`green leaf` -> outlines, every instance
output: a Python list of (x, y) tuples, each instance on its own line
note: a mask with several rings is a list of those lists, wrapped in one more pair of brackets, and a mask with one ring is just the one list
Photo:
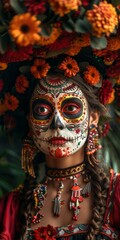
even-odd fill
[(41, 35), (42, 35), (46, 37), (49, 37), (52, 32), (52, 26), (50, 25), (42, 25), (40, 26), (41, 28), (41, 33), (40, 31)]
[(6, 29), (6, 27), (1, 25), (0, 26), (0, 33), (4, 32)]
[(9, 44), (10, 44), (10, 39), (8, 33), (7, 32), (5, 33), (2, 35), (1, 34), (0, 41), (0, 53), (4, 54), (5, 53), (7, 49)]
[(100, 50), (106, 48), (107, 44), (107, 39), (104, 37), (106, 36), (104, 36), (100, 38), (99, 38), (92, 36), (91, 39), (91, 43), (90, 44), (93, 49), (97, 49)]
[(24, 74), (29, 72), (30, 70), (30, 66), (26, 65), (22, 66), (19, 68), (19, 70), (20, 72)]
[(79, 33), (87, 33), (91, 31), (91, 25), (87, 19), (85, 18), (83, 19), (78, 19), (76, 22), (75, 27), (75, 31)]
[(116, 6), (120, 5), (120, 0), (111, 0), (111, 2), (113, 5), (113, 6), (117, 7)]
[(13, 185), (11, 185), (6, 181), (2, 179), (0, 181), (0, 188), (2, 188), (8, 191), (11, 190), (12, 186)]
[(69, 17), (70, 18), (66, 21), (62, 23), (64, 24), (62, 25), (64, 29), (68, 32), (73, 32), (75, 28), (75, 24), (71, 18)]
[(20, 14), (24, 13), (24, 10), (21, 6), (20, 2), (17, 0), (10, 0), (10, 4), (12, 7), (16, 12), (16, 13)]

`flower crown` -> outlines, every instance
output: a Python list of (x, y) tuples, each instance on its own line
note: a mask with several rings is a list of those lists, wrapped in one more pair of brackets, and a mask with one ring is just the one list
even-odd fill
[[(74, 77), (79, 73), (87, 84), (99, 89), (99, 99), (102, 104), (114, 106), (115, 113), (119, 118), (120, 114), (120, 41), (120, 4), (116, 1), (109, 0), (107, 1), (100, 0), (96, 1), (85, 0), (41, 0), (39, 3), (35, 0), (2, 0), (0, 4), (0, 12), (1, 16), (0, 23), (0, 76), (0, 109), (1, 123), (6, 125), (9, 121), (11, 125), (7, 128), (13, 128), (15, 124), (16, 115), (24, 115), (20, 106), (29, 94), (30, 88), (33, 88), (34, 80), (43, 78), (52, 70), (51, 58), (55, 62), (57, 57), (62, 60), (56, 65), (57, 69), (63, 73), (68, 78)], [(60, 58), (63, 54), (64, 58)]]

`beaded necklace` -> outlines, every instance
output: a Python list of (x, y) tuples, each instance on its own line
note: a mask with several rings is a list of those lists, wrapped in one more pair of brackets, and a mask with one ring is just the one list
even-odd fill
[[(68, 179), (74, 180), (73, 181), (73, 185), (70, 190), (71, 191), (71, 195), (69, 204), (69, 208), (72, 212), (73, 214), (72, 219), (77, 222), (77, 217), (80, 211), (80, 203), (83, 202), (84, 198), (89, 196), (89, 195), (91, 191), (91, 183), (88, 177), (85, 173), (85, 163), (82, 163), (78, 165), (73, 167), (62, 169), (58, 169), (46, 168), (46, 173), (47, 177), (45, 183), (43, 184), (38, 184), (36, 188), (33, 191), (35, 206), (35, 214), (32, 218), (32, 223), (37, 224), (35, 223), (39, 223), (44, 216), (44, 215), (41, 214), (41, 210), (44, 204), (44, 201), (47, 195), (47, 189), (48, 181), (54, 181), (58, 182), (58, 187), (57, 191), (56, 196), (53, 200), (53, 212), (54, 216), (60, 216), (61, 208), (65, 202), (65, 200), (62, 200), (62, 194), (64, 187), (64, 181)], [(81, 175), (86, 176), (83, 181), (87, 182), (87, 183), (84, 188), (81, 188), (78, 183), (78, 179)]]

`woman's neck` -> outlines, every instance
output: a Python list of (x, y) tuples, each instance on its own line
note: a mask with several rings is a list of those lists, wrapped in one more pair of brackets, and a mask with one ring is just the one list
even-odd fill
[(83, 162), (84, 160), (84, 150), (82, 147), (81, 149), (72, 155), (61, 158), (55, 158), (49, 155), (50, 156), (46, 155), (46, 165), (51, 168), (57, 168), (62, 169), (74, 166)]

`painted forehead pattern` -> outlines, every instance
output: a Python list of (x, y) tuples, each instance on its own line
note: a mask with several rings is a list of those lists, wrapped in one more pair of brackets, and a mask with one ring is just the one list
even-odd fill
[(69, 81), (70, 80), (63, 79), (63, 77), (58, 76), (54, 77), (56, 76), (51, 77), (53, 76), (50, 76), (46, 77), (46, 79), (42, 79), (38, 85), (36, 87), (33, 94), (33, 98), (37, 97), (40, 93), (40, 95), (44, 95), (48, 93), (50, 93), (52, 96), (57, 98), (59, 95), (59, 93), (71, 93), (69, 94), (73, 93), (77, 95), (82, 95), (82, 96), (84, 95), (80, 89), (77, 85)]

